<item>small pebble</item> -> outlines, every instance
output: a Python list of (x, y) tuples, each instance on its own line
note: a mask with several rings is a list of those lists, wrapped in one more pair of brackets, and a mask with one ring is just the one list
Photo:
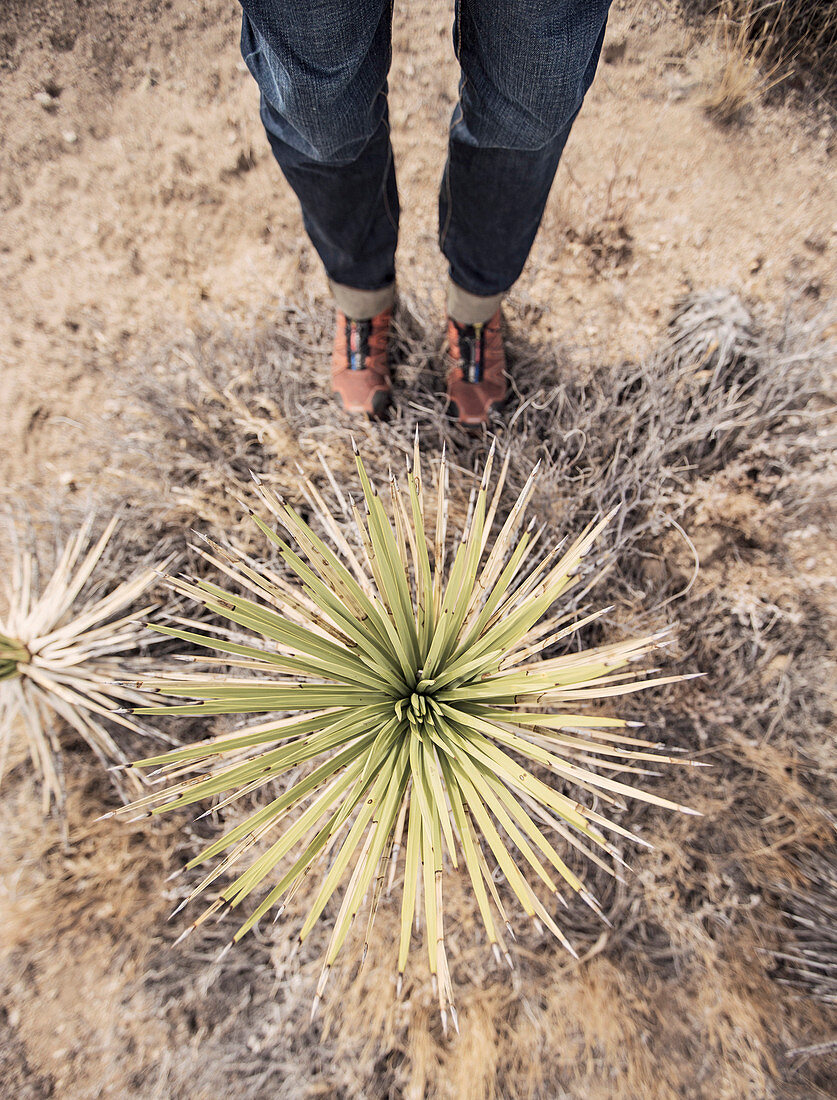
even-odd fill
[(45, 110), (51, 112), (55, 111), (58, 106), (58, 99), (45, 91), (40, 91), (34, 94), (35, 101)]

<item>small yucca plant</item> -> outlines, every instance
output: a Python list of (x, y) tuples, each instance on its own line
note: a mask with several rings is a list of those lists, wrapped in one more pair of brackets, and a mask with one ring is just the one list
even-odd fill
[[(118, 711), (127, 702), (139, 703), (143, 699), (135, 690), (114, 683), (115, 676), (124, 674), (126, 657), (136, 655), (143, 644), (160, 640), (134, 619), (151, 611), (154, 604), (136, 606), (158, 577), (153, 569), (143, 569), (110, 589), (95, 573), (118, 524), (115, 517), (95, 543), (91, 545), (92, 516), (67, 543), (48, 582), (38, 592), (36, 563), (31, 553), (19, 548), (13, 559), (10, 585), (6, 586), (7, 615), (0, 617), (0, 779), (15, 730), (20, 727), (27, 741), (29, 756), (43, 779), (44, 813), (53, 797), (60, 808), (63, 804), (59, 746), (55, 718), (67, 723), (86, 741), (104, 766), (127, 762), (108, 728), (110, 722), (138, 732), (138, 724)], [(143, 788), (134, 775), (130, 793), (133, 797)], [(114, 776), (118, 789), (122, 789), (120, 775)]]
[(390, 478), (391, 520), (357, 455), (366, 515), (350, 502), (361, 548), (357, 553), (311, 481), (302, 482), (303, 494), (339, 553), (335, 553), (295, 510), (257, 481), (258, 496), (296, 543), (296, 550), (255, 513), (253, 518), (297, 579), (297, 585), (239, 553), (214, 547), (203, 555), (255, 598), (235, 594), (206, 581), (170, 580), (175, 590), (252, 634), (252, 643), (224, 627), (207, 634), (156, 626), (166, 634), (224, 653), (237, 675), (206, 672), (188, 679), (162, 678), (141, 687), (196, 702), (140, 709), (142, 714), (296, 713), (139, 762), (173, 783), (134, 804), (157, 813), (223, 794), (223, 806), (309, 761), (318, 761), (305, 776), (211, 845), (187, 867), (228, 853), (192, 891), (183, 906), (249, 854), (252, 862), (184, 933), (236, 906), (266, 882), (271, 887), (233, 937), (229, 948), (273, 908), (279, 917), (291, 896), (318, 866), (324, 872), (298, 938), (304, 940), (346, 877), (314, 1004), (365, 898), (370, 900), (365, 946), (386, 879), (389, 891), (404, 857), (398, 982), (407, 962), (413, 918), (424, 908), (428, 957), (444, 1018), (453, 1007), (444, 936), (443, 873), (445, 858), (468, 872), (489, 943), (511, 963), (504, 936), (512, 929), (497, 871), (529, 917), (544, 924), (572, 952), (542, 891), (563, 902), (558, 885), (562, 881), (602, 917), (598, 902), (555, 847), (555, 838), (609, 870), (600, 853), (622, 862), (604, 832), (638, 841), (625, 828), (538, 777), (527, 762), (607, 804), (630, 796), (673, 809), (685, 808), (601, 773), (643, 771), (640, 762), (664, 760), (620, 718), (583, 713), (584, 705), (677, 678), (640, 679), (627, 667), (661, 644), (660, 634), (541, 660), (540, 653), (598, 616), (571, 623), (551, 609), (579, 578), (579, 564), (608, 520), (590, 526), (567, 550), (557, 547), (536, 561), (533, 524), (520, 534), (536, 477), (534, 470), (490, 549), (489, 542), (509, 460), (489, 498), (493, 449), (456, 550), (448, 556), (446, 462), (441, 458), (433, 538), (428, 537), (417, 441), (406, 493)]

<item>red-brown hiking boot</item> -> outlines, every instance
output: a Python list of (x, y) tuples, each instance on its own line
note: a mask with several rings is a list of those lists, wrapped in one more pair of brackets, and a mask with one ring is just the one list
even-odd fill
[(369, 320), (353, 320), (338, 310), (332, 360), (332, 388), (341, 400), (346, 411), (353, 413), (364, 413), (373, 418), (378, 418), (384, 415), (391, 401), (391, 383), (388, 365), (388, 344), (392, 309), (387, 309)]
[(448, 318), (448, 347), (449, 365), (447, 381), (447, 394), (450, 413), (464, 425), (479, 425), (489, 422), (491, 412), (500, 410), (507, 399), (506, 358), (501, 332), (501, 315), (499, 308), (488, 322), (475, 325), (462, 325)]

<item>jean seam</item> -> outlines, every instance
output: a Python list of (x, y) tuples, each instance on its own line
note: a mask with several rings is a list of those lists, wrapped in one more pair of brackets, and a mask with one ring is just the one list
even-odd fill
[(446, 243), (452, 216), (452, 198), (449, 175), (450, 171), (450, 156), (448, 156), (444, 170), (442, 184), (445, 190), (446, 204), (447, 208), (444, 226), (440, 231), (439, 246), (443, 250)]
[(444, 188), (446, 200), (446, 214), (444, 226), (440, 227), (439, 246), (443, 251), (447, 239), (452, 219), (452, 192), (450, 184), (450, 145), (454, 128), (461, 119), (461, 112), (462, 92), (465, 86), (466, 79), (462, 66), (461, 56), (462, 44), (462, 15), (464, 0), (455, 0), (456, 42), (456, 56), (460, 66), (459, 98), (454, 110), (449, 127), (448, 155), (445, 166), (442, 184)]
[[(394, 160), (394, 153), (391, 142), (391, 129), (388, 117), (388, 97), (385, 97), (385, 126), (388, 137), (388, 152), (387, 159), (384, 169), (382, 183), (382, 199), (387, 218), (397, 236), (398, 228), (389, 203), (387, 182), (389, 172)], [(392, 25), (395, 0), (389, 0), (389, 50), (385, 78), (377, 92), (376, 97), (383, 94), (383, 89), (387, 83), (392, 61)]]
[[(388, 197), (388, 175), (394, 160), (394, 154), (390, 139), (388, 146), (387, 160), (384, 169), (381, 186), (383, 203), (386, 215), (393, 229), (397, 235), (398, 230), (398, 226), (392, 213)], [(385, 123), (387, 134), (390, 135), (390, 128), (388, 123)]]

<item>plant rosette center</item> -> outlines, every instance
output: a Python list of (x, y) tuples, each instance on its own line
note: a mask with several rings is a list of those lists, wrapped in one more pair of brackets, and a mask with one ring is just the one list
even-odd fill
[(416, 684), (411, 692), (395, 702), (395, 713), (399, 721), (407, 720), (413, 732), (417, 734), (430, 714), (441, 717), (441, 711), (433, 696), (434, 680), (423, 678), (421, 669), (416, 675)]
[(20, 666), (30, 663), (32, 656), (28, 648), (19, 640), (0, 634), (0, 681), (20, 674)]

